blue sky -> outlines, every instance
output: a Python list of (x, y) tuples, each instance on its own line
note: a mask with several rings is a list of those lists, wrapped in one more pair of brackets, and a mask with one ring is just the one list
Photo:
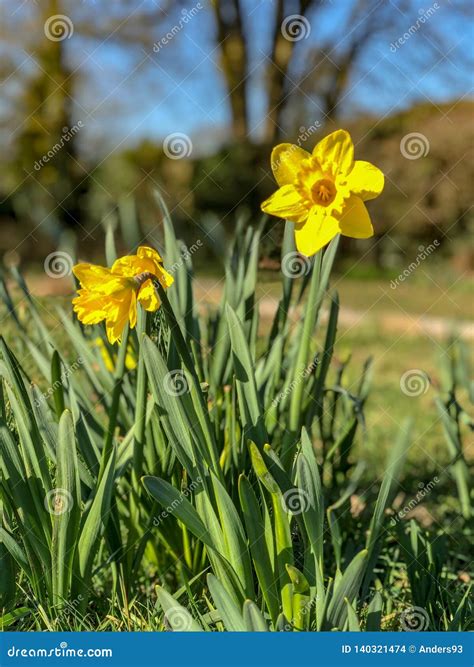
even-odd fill
[[(194, 144), (204, 150), (225, 137), (230, 117), (223, 80), (219, 73), (219, 51), (214, 49), (214, 20), (206, 0), (201, 0), (202, 7), (158, 53), (140, 46), (124, 48), (111, 38), (103, 42), (85, 38), (77, 31), (65, 43), (69, 63), (77, 72), (76, 117), (85, 123), (84, 137), (100, 152), (136, 143), (145, 137), (159, 141), (171, 132), (183, 132), (191, 136)], [(444, 0), (412, 3), (409, 13), (401, 14), (396, 0), (382, 0), (393, 8), (394, 24), (379, 35), (364, 52), (349, 85), (349, 90), (341, 105), (341, 116), (349, 117), (357, 113), (388, 114), (410, 106), (417, 101), (438, 103), (468, 95), (472, 79), (464, 57), (472, 53), (473, 26), (457, 17), (453, 9), (455, 2)], [(249, 46), (251, 74), (249, 78), (250, 124), (253, 137), (259, 139), (266, 110), (264, 90), (266, 56), (271, 39), (272, 23), (271, 0), (243, 1), (246, 32)], [(351, 3), (340, 0), (328, 0), (316, 17), (308, 15), (310, 30), (308, 36), (295, 44), (295, 62), (290, 77), (297, 79), (311, 50), (324, 43), (326, 57), (333, 59), (345, 45), (349, 34), (360, 26), (346, 22)], [(180, 10), (171, 13), (155, 31), (155, 41), (161, 40), (180, 20)], [(432, 16), (393, 52), (391, 46), (431, 8)], [(99, 4), (89, 0), (76, 7), (79, 17), (93, 20)], [(447, 45), (439, 51), (430, 47), (428, 28), (442, 36)], [(324, 119), (315, 106), (307, 111), (307, 124)], [(151, 0), (136, 3), (136, 10), (156, 6)], [(191, 0), (187, 5), (189, 9), (197, 5)], [(133, 23), (133, 12), (128, 21)], [(369, 18), (361, 17), (362, 24)]]

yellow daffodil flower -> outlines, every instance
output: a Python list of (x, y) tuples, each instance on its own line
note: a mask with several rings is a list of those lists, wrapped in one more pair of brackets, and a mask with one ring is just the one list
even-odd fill
[(74, 266), (73, 271), (82, 286), (78, 291), (78, 296), (72, 301), (78, 320), (87, 325), (97, 324), (105, 320), (107, 337), (111, 344), (120, 341), (123, 330), (128, 320), (131, 328), (136, 326), (138, 301), (146, 311), (154, 312), (160, 307), (160, 300), (153, 284), (154, 279), (164, 288), (168, 288), (174, 281), (173, 277), (164, 269), (162, 257), (152, 248), (140, 246), (136, 255), (129, 255), (116, 260), (111, 268), (85, 263)]
[(271, 159), (272, 170), (280, 188), (261, 204), (263, 212), (292, 221), (295, 225), (295, 240), (298, 251), (307, 256), (312, 256), (339, 233), (354, 238), (370, 238), (374, 232), (364, 201), (375, 198), (382, 192), (384, 185), (384, 175), (376, 166), (364, 161), (354, 161), (354, 146), (349, 133), (342, 129), (330, 134), (318, 143), (311, 154), (298, 146), (286, 143), (276, 146), (272, 152)]

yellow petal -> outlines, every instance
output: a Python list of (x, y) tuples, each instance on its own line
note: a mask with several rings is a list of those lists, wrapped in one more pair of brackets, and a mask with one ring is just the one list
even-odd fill
[(166, 289), (174, 283), (174, 279), (172, 275), (166, 271), (163, 267), (159, 267), (158, 272), (154, 275), (156, 275), (158, 280), (162, 287)]
[(77, 297), (74, 298), (72, 302), (74, 311), (81, 322), (88, 325), (96, 324), (104, 320), (107, 315), (107, 300), (104, 296), (85, 289), (80, 289)]
[(131, 298), (134, 291), (130, 290), (127, 296), (120, 300), (114, 300), (113, 304), (110, 308), (106, 323), (106, 331), (109, 342), (112, 344), (120, 340), (125, 326), (129, 317)]
[(344, 130), (337, 130), (324, 138), (316, 145), (313, 151), (313, 155), (317, 160), (323, 170), (328, 173), (332, 174), (334, 178), (339, 174), (348, 174), (351, 169), (353, 164), (354, 148), (352, 140), (348, 132)]
[(382, 191), (384, 187), (384, 175), (380, 169), (368, 162), (364, 161), (355, 161), (353, 168), (347, 177), (347, 187), (352, 193), (358, 196), (363, 200), (369, 200), (378, 196)]
[(81, 263), (73, 267), (73, 272), (76, 277), (84, 288), (93, 289), (98, 285), (103, 284), (103, 282), (111, 278), (111, 272), (108, 268), (86, 263)]
[(174, 281), (173, 277), (163, 269), (161, 257), (157, 251), (151, 248), (144, 246), (138, 247), (137, 255), (130, 255), (120, 258), (114, 262), (112, 269), (112, 273), (129, 277), (133, 277), (145, 272), (149, 272), (156, 276), (164, 288), (169, 287)]
[(160, 307), (160, 303), (161, 303), (156, 290), (151, 280), (147, 280), (141, 287), (138, 293), (138, 300), (145, 310), (152, 312), (156, 311)]
[(302, 160), (311, 160), (311, 156), (307, 151), (294, 144), (284, 143), (276, 146), (273, 150), (271, 156), (271, 167), (276, 180), (279, 186), (281, 186), (294, 183), (301, 168)]
[(340, 232), (338, 220), (331, 215), (327, 215), (324, 207), (318, 206), (314, 206), (311, 211), (307, 220), (303, 223), (295, 228), (295, 239), (297, 250), (308, 257), (313, 255), (328, 243)]
[(347, 201), (339, 221), (340, 230), (343, 235), (354, 238), (368, 238), (373, 236), (374, 232), (367, 209), (362, 200), (358, 196), (352, 195)]
[(136, 293), (134, 290), (131, 295), (129, 310), (129, 321), (131, 329), (135, 328), (137, 321), (137, 300)]
[(113, 274), (109, 268), (88, 264), (80, 264), (73, 267), (74, 275), (79, 279), (81, 286), (99, 295), (113, 295), (115, 292), (120, 291), (127, 286), (127, 282), (126, 278)]
[(137, 251), (137, 256), (141, 258), (148, 258), (157, 263), (163, 263), (162, 259), (158, 252), (154, 249), (150, 247), (144, 246), (140, 246)]
[(135, 255), (127, 255), (116, 260), (112, 266), (111, 270), (113, 274), (129, 277), (133, 277), (147, 270), (151, 270), (151, 265), (149, 265)]
[(261, 209), (266, 213), (295, 222), (301, 222), (307, 218), (308, 214), (308, 210), (296, 189), (291, 185), (285, 185), (280, 188), (261, 204)]

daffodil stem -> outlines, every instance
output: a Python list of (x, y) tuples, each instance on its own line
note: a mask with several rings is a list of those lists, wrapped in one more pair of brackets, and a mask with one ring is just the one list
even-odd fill
[[(135, 416), (133, 456), (133, 470), (135, 487), (139, 490), (139, 481), (142, 474), (143, 462), (143, 453), (146, 429), (146, 419), (147, 375), (144, 360), (144, 356), (139, 352), (137, 375), (137, 388)], [(143, 336), (149, 333), (149, 325), (150, 319), (147, 312), (143, 309), (139, 307), (137, 330), (139, 345), (141, 345)]]
[(114, 376), (114, 384), (110, 409), (109, 414), (109, 420), (106, 433), (102, 455), (101, 465), (99, 475), (99, 482), (102, 477), (103, 473), (112, 450), (114, 433), (115, 431), (124, 375), (126, 365), (125, 365), (129, 335), (129, 325), (127, 324), (124, 330), (121, 343), (119, 348)]
[(294, 372), (294, 387), (291, 398), (289, 420), (289, 429), (293, 435), (297, 435), (301, 424), (302, 404), (305, 381), (305, 369), (307, 368), (311, 339), (315, 324), (318, 310), (317, 296), (321, 272), (321, 264), (322, 254), (320, 251), (315, 258), (313, 266), (310, 286), (301, 333), (298, 354)]
[(291, 398), (289, 420), (289, 432), (284, 446), (285, 460), (291, 456), (296, 442), (300, 434), (303, 405), (305, 398), (304, 392), (310, 356), (313, 333), (318, 320), (319, 313), (328, 285), (330, 275), (339, 243), (339, 234), (330, 243), (323, 256), (321, 251), (316, 253), (302, 328), (300, 336), (298, 354), (293, 377), (294, 389)]

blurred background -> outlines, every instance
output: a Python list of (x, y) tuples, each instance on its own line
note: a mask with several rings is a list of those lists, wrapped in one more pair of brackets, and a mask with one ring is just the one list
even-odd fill
[[(415, 247), (438, 240), (440, 252), (461, 270), (474, 267), (473, 254), (465, 242), (469, 228), (470, 192), (473, 179), (472, 66), (472, 2), (456, 0), (429, 3), (412, 0), (200, 0), (114, 0), (2, 0), (1, 38), (2, 64), (0, 253), (15, 252), (25, 267), (39, 260), (66, 240), (77, 244), (79, 254), (100, 253), (103, 230), (121, 217), (138, 218), (142, 235), (155, 234), (159, 218), (152, 192), (157, 187), (168, 204), (179, 233), (189, 244), (201, 238), (204, 258), (210, 229), (219, 221), (227, 234), (234, 228), (236, 212), (246, 209), (254, 220), (259, 214), (259, 204), (275, 187), (269, 168), (270, 147), (281, 141), (292, 141), (311, 150), (319, 137), (341, 126), (352, 132), (358, 156), (380, 165), (388, 178), (384, 196), (371, 204), (377, 236), (368, 243), (346, 242), (346, 253), (363, 254), (364, 264), (393, 269), (416, 256)], [(276, 258), (283, 224), (272, 219), (266, 227), (265, 255)]]
[[(162, 248), (161, 213), (154, 194), (157, 189), (166, 202), (177, 231), (193, 254), (201, 304), (218, 300), (222, 289), (219, 259), (239, 218), (256, 225), (261, 219), (259, 203), (276, 188), (268, 163), (272, 146), (286, 140), (311, 150), (319, 138), (341, 126), (351, 132), (359, 159), (369, 160), (385, 171), (386, 187), (383, 196), (368, 204), (377, 235), (368, 241), (343, 240), (334, 286), (340, 291), (342, 307), (338, 354), (352, 354), (361, 364), (369, 352), (375, 357), (381, 399), (372, 412), (376, 435), (386, 439), (406, 410), (398, 379), (409, 369), (422, 369), (436, 386), (437, 360), (453, 331), (472, 339), (474, 249), (472, 242), (473, 125), (472, 78), (473, 41), (472, 2), (461, 0), (202, 0), (3, 0), (0, 41), (2, 82), (0, 168), (0, 256), (3, 267), (20, 266), (36, 296), (71, 292), (70, 272), (47, 264), (60, 253), (104, 263), (104, 235), (110, 225), (117, 230), (119, 249), (127, 252), (141, 241)], [(279, 297), (280, 246), (284, 224), (279, 219), (266, 220), (260, 261), (262, 317), (270, 319)], [(425, 424), (428, 435), (438, 428), (429, 416)], [(419, 408), (432, 398), (422, 394)]]

